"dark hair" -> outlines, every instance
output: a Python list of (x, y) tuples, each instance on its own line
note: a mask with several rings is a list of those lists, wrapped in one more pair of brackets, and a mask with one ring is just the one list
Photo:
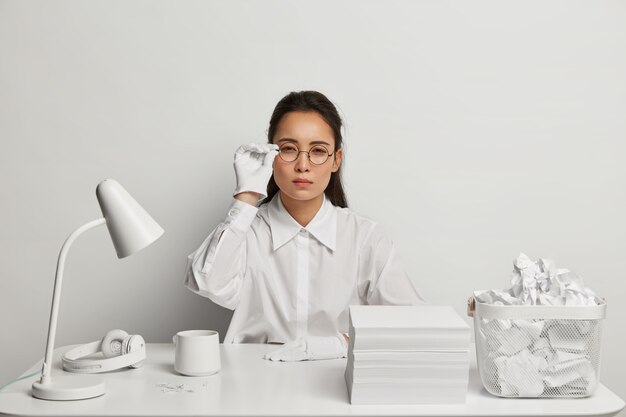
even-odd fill
[[(330, 100), (324, 95), (316, 91), (301, 91), (299, 92), (291, 92), (280, 100), (277, 104), (271, 116), (268, 132), (268, 142), (273, 144), (273, 138), (276, 132), (278, 125), (285, 114), (292, 112), (316, 112), (322, 117), (331, 128), (333, 132), (335, 142), (333, 159), (336, 157), (336, 151), (342, 147), (342, 136), (341, 132), (342, 122), (336, 108)], [(339, 169), (331, 174), (330, 180), (324, 192), (333, 205), (341, 207), (347, 207), (347, 200), (343, 188), (341, 177), (341, 164)], [(267, 187), (267, 197), (262, 203), (269, 202), (279, 190), (272, 174)]]

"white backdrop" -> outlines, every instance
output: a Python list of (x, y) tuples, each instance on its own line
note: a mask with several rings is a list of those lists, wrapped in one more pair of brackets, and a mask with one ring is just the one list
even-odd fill
[(0, 1), (0, 335), (0, 384), (9, 381), (43, 356), (56, 259), (63, 241), (76, 227), (100, 216), (94, 192), (97, 183), (108, 176), (121, 182), (167, 231), (163, 238), (146, 250), (119, 262), (104, 227), (79, 237), (68, 257), (56, 345), (95, 341), (111, 328), (122, 328), (154, 342), (168, 341), (177, 330), (210, 327), (224, 333), (231, 314), (183, 288), (184, 261), (225, 213), (235, 183), (231, 157), (240, 142), (263, 141), (275, 102), (290, 91), (315, 88), (337, 104), (345, 121), (345, 179), (351, 208), (382, 223), (394, 239), (406, 269), (430, 302), (452, 305), (463, 315), (467, 297), (476, 289), (507, 287), (513, 260), (522, 250), (533, 258), (547, 257), (583, 276), (590, 287), (608, 300), (601, 380), (622, 397), (626, 397), (623, 354), (625, 313), (626, 167), (622, 161), (626, 150), (626, 2), (537, 1), (511, 3), (498, 1), (302, 1), (178, 1)]

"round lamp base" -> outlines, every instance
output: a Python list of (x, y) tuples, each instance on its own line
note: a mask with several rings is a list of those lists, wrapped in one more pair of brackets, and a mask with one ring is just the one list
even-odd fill
[(54, 377), (49, 383), (43, 384), (38, 381), (33, 383), (32, 388), (32, 393), (33, 397), (45, 400), (65, 401), (70, 400), (76, 400), (92, 398), (100, 396), (105, 393), (105, 385), (103, 380), (97, 377), (89, 375), (60, 375)]

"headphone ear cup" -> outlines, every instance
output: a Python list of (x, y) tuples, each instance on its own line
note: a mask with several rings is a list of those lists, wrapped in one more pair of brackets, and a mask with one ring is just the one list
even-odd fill
[[(133, 352), (137, 352), (144, 348), (145, 348), (145, 342), (142, 336), (138, 335), (132, 335), (124, 339), (122, 343), (122, 354), (128, 354)], [(138, 368), (142, 366), (144, 362), (143, 360), (140, 361), (133, 364), (129, 365), (129, 367), (134, 368)]]
[(101, 350), (103, 354), (106, 358), (114, 357), (123, 354), (124, 351), (122, 347), (124, 340), (129, 337), (128, 333), (123, 330), (116, 329), (110, 331), (106, 334), (102, 340), (101, 345)]

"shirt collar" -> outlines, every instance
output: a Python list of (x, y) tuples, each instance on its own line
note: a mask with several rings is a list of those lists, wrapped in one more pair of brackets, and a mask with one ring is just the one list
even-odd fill
[(268, 212), (269, 222), (272, 234), (273, 248), (274, 251), (296, 236), (300, 230), (305, 229), (310, 233), (321, 243), (329, 249), (334, 251), (336, 244), (337, 214), (331, 202), (327, 200), (325, 196), (321, 207), (309, 224), (303, 228), (287, 211), (283, 205), (278, 191), (268, 205)]

